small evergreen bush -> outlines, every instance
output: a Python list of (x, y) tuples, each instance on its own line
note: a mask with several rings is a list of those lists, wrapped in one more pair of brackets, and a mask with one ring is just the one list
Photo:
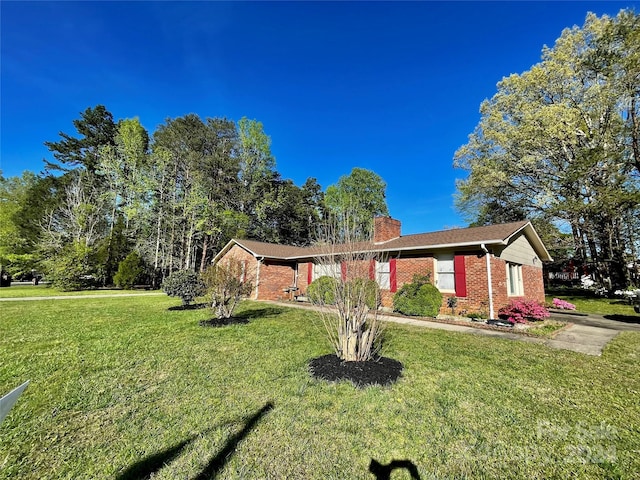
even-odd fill
[(144, 271), (144, 263), (141, 257), (134, 251), (128, 254), (126, 258), (119, 263), (118, 270), (114, 277), (114, 281), (117, 286), (124, 289), (131, 289), (136, 283)]
[(423, 316), (434, 317), (438, 315), (442, 302), (442, 295), (438, 289), (431, 283), (429, 275), (425, 276), (414, 275), (412, 282), (403, 285), (393, 297), (393, 301), (394, 311), (398, 312), (404, 315), (415, 316)]
[(312, 303), (317, 304), (324, 304), (328, 305), (335, 304), (336, 301), (335, 296), (338, 281), (334, 278), (327, 276), (322, 276), (313, 281), (309, 286), (307, 290), (307, 295)]
[(189, 270), (180, 270), (171, 273), (164, 281), (162, 285), (162, 289), (167, 295), (175, 297), (180, 297), (183, 305), (188, 305), (196, 298), (203, 295), (206, 291), (205, 285), (197, 273)]

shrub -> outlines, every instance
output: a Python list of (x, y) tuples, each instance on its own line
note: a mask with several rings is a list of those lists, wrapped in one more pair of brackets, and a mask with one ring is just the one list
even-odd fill
[(567, 301), (561, 299), (555, 298), (554, 298), (552, 302), (554, 308), (568, 310), (575, 310), (576, 306)]
[(458, 298), (456, 297), (448, 297), (447, 300), (447, 305), (451, 310), (451, 314), (454, 315), (455, 313), (455, 307), (457, 306), (458, 302)]
[(189, 270), (179, 270), (171, 273), (164, 281), (162, 285), (162, 289), (167, 295), (175, 297), (180, 297), (183, 305), (189, 305), (195, 298), (204, 294), (206, 290), (205, 286), (197, 273)]
[(46, 271), (47, 277), (55, 287), (63, 291), (73, 291), (97, 287), (97, 282), (95, 274), (94, 257), (94, 251), (82, 242), (74, 242), (65, 246), (55, 255), (45, 261), (44, 266)]
[(433, 317), (437, 316), (442, 304), (442, 295), (436, 287), (430, 283), (430, 277), (415, 275), (412, 282), (402, 286), (400, 290), (394, 295), (393, 300), (394, 311), (398, 312), (405, 315), (416, 316), (426, 316)]
[(309, 286), (307, 290), (307, 295), (312, 303), (323, 305), (330, 305), (335, 304), (336, 300), (335, 297), (338, 281), (334, 278), (327, 276), (322, 276), (313, 281)]
[(144, 263), (141, 257), (136, 252), (132, 252), (128, 254), (126, 258), (119, 263), (118, 269), (114, 277), (114, 281), (117, 286), (126, 289), (131, 289), (137, 282), (144, 270)]
[(527, 320), (539, 321), (550, 316), (549, 311), (539, 302), (532, 300), (515, 300), (499, 310), (499, 317), (506, 320), (511, 323), (526, 323)]
[(252, 287), (251, 281), (247, 281), (244, 264), (239, 260), (233, 258), (226, 261), (209, 267), (203, 274), (203, 280), (211, 299), (211, 306), (217, 319), (226, 319), (231, 318), (236, 307), (243, 296), (250, 294)]
[(356, 278), (347, 284), (348, 294), (353, 301), (357, 301), (361, 298), (363, 298), (366, 305), (369, 309), (374, 310), (378, 309), (381, 303), (381, 299), (379, 287), (376, 281), (370, 279)]

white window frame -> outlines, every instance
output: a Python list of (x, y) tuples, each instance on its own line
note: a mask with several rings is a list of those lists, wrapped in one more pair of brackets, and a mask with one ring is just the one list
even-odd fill
[(524, 296), (524, 290), (522, 270), (522, 265), (510, 262), (506, 262), (506, 267), (507, 289), (508, 296)]
[[(434, 277), (435, 285), (441, 292), (455, 293), (455, 270), (454, 253), (442, 253), (434, 256), (434, 267), (435, 273)], [(445, 288), (447, 283), (444, 279), (446, 277), (449, 281), (451, 288)], [(444, 283), (445, 287), (440, 286)]]
[(375, 279), (378, 284), (380, 289), (386, 290), (390, 290), (391, 286), (391, 274), (390, 261), (381, 261), (375, 260)]
[(338, 279), (341, 279), (342, 275), (342, 270), (341, 263), (340, 262), (328, 264), (322, 263), (313, 263), (313, 270), (312, 281), (323, 276), (327, 276)]

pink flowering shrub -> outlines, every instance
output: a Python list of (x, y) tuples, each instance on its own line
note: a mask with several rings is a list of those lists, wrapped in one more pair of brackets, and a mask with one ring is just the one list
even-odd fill
[(530, 300), (515, 300), (499, 310), (499, 317), (511, 323), (526, 323), (527, 320), (542, 320), (550, 316), (549, 312), (543, 305), (536, 301)]
[(575, 310), (576, 306), (573, 304), (564, 300), (556, 298), (554, 298), (552, 302), (554, 308), (568, 310)]

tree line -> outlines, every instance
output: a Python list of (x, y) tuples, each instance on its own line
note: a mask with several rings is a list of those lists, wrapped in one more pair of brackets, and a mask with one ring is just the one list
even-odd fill
[(571, 258), (590, 267), (600, 282), (610, 289), (622, 288), (638, 280), (638, 257), (640, 250), (640, 16), (629, 10), (622, 10), (616, 17), (588, 15), (583, 26), (565, 29), (553, 47), (543, 49), (541, 62), (524, 73), (510, 75), (497, 84), (497, 94), (480, 105), (481, 120), (467, 142), (455, 154), (454, 165), (469, 172), (467, 178), (458, 182), (457, 206), (477, 225), (531, 218), (555, 256)]
[(104, 105), (86, 108), (73, 123), (77, 134), (59, 133), (60, 140), (44, 142), (54, 159), (45, 161), (45, 171), (40, 176), (28, 171), (20, 177), (0, 178), (0, 199), (2, 206), (0, 233), (0, 265), (15, 276), (37, 270), (62, 287), (79, 288), (87, 284), (111, 285), (121, 262), (132, 253), (143, 266), (146, 278), (141, 280), (156, 286), (173, 270), (203, 271), (224, 245), (233, 237), (302, 246), (311, 243), (319, 222), (331, 212), (347, 209), (358, 211), (364, 228), (369, 230), (373, 215), (387, 213), (384, 181), (372, 171), (357, 168), (329, 188), (327, 200), (316, 178), (308, 178), (301, 187), (280, 176), (271, 149), (271, 140), (260, 121), (243, 118), (236, 122), (225, 118), (201, 118), (194, 114), (166, 120), (150, 136), (137, 118), (116, 121)]

